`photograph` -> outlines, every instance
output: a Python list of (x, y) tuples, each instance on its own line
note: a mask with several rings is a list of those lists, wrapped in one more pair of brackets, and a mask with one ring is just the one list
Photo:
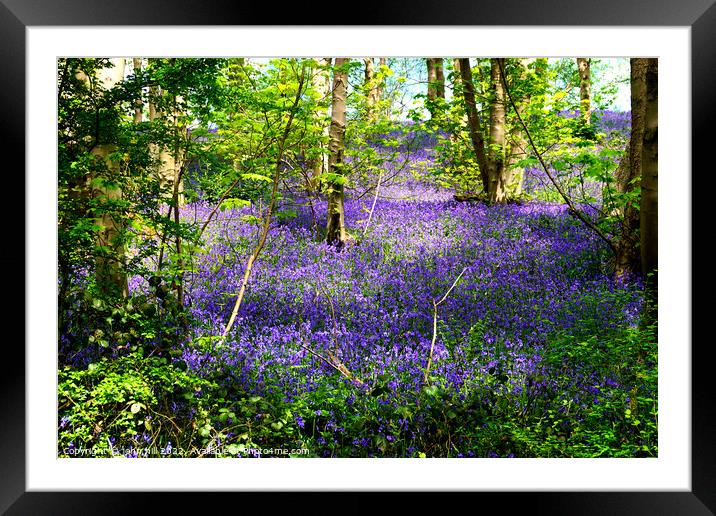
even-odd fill
[(57, 226), (57, 458), (261, 458), (448, 458), (452, 459), (521, 458), (659, 458), (658, 207), (659, 58), (646, 56), (305, 56), (181, 57), (132, 56), (56, 57)]

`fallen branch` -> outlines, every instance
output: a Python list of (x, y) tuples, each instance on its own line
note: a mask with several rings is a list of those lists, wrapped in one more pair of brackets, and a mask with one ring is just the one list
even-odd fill
[(336, 356), (331, 353), (329, 354), (330, 360), (322, 355), (314, 351), (308, 347), (300, 343), (300, 347), (304, 349), (324, 362), (328, 365), (333, 368), (339, 372), (351, 382), (355, 382), (362, 386), (364, 383), (346, 368), (345, 365), (340, 362)]

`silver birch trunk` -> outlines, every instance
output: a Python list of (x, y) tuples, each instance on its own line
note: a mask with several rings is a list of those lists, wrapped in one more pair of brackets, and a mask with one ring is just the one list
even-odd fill
[(580, 81), (580, 115), (586, 124), (591, 124), (591, 84), (590, 59), (586, 58), (576, 57)]
[(344, 196), (344, 178), (342, 170), (346, 124), (346, 99), (348, 78), (347, 71), (343, 68), (349, 60), (348, 58), (336, 58), (335, 63), (332, 92), (331, 123), (329, 131), (329, 167), (332, 178), (329, 184), (327, 221), (326, 240), (328, 244), (336, 244), (339, 248), (344, 246), (347, 240), (345, 225)]

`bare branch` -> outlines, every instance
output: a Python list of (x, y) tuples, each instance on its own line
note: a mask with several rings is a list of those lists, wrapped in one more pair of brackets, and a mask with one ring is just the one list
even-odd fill
[(464, 267), (451, 286), (439, 301), (432, 300), (433, 306), (433, 333), (428, 361), (424, 375), (424, 383), (427, 383), (432, 362), (435, 344), (437, 336), (437, 307), (444, 302), (449, 294), (453, 290), (468, 267)]

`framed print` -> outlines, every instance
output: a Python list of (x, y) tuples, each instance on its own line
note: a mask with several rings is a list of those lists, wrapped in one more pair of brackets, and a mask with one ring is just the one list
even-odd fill
[[(241, 497), (249, 492), (291, 491), (281, 497), (286, 505), (310, 504), (328, 492), (341, 492), (341, 503), (370, 509), (370, 491), (409, 491), (412, 502), (420, 504), (424, 498), (421, 491), (460, 491), (479, 503), (487, 499), (505, 503), (508, 497), (530, 507), (539, 507), (545, 514), (713, 514), (716, 510), (716, 461), (712, 436), (715, 431), (707, 340), (692, 337), (692, 312), (698, 314), (702, 305), (692, 303), (691, 270), (706, 271), (691, 261), (692, 224), (702, 220), (692, 216), (692, 170), (699, 170), (693, 157), (705, 157), (714, 133), (711, 120), (714, 106), (710, 75), (716, 65), (713, 34), (716, 28), (716, 8), (709, 1), (689, 1), (677, 9), (671, 4), (650, 5), (647, 10), (638, 2), (574, 3), (566, 10), (560, 1), (525, 7), (511, 2), (493, 6), (474, 2), (438, 8), (422, 1), (406, 9), (385, 2), (379, 8), (357, 10), (355, 17), (345, 17), (342, 21), (331, 20), (329, 13), (318, 11), (307, 25), (296, 25), (293, 16), (271, 15), (267, 5), (235, 6), (219, 1), (209, 7), (189, 2), (160, 2), (89, 5), (87, 2), (70, 1), (61, 5), (42, 1), (26, 5), (19, 0), (4, 0), (0, 10), (6, 77), (14, 79), (2, 82), (6, 155), (20, 156), (26, 174), (8, 174), (8, 178), (17, 181), (8, 189), (13, 198), (25, 198), (23, 226), (15, 220), (6, 229), (8, 252), (4, 259), (8, 277), (24, 277), (15, 271), (24, 270), (25, 353), (18, 346), (7, 345), (7, 351), (16, 353), (3, 377), (3, 425), (0, 446), (4, 481), (0, 487), (0, 508), (9, 514), (50, 514), (60, 506), (67, 512), (125, 512), (142, 508), (145, 500), (155, 497), (168, 507), (181, 507), (187, 502), (181, 491), (208, 492), (226, 497), (237, 494)], [(158, 90), (163, 96), (168, 83), (180, 88), (199, 67), (212, 74), (213, 57), (255, 58), (261, 65), (272, 57), (317, 57), (323, 55), (356, 57), (374, 55), (414, 58), (440, 54), (442, 56), (574, 57), (578, 55), (621, 58), (643, 57), (659, 63), (658, 119), (662, 120), (661, 147), (657, 153), (664, 200), (659, 209), (659, 270), (664, 272), (660, 285), (663, 287), (659, 297), (658, 381), (658, 455), (645, 440), (631, 448), (632, 453), (601, 458), (594, 448), (584, 455), (566, 454), (569, 458), (546, 458), (560, 446), (552, 431), (523, 439), (522, 455), (506, 444), (502, 449), (494, 444), (466, 444), (472, 438), (426, 441), (422, 449), (392, 444), (399, 431), (376, 430), (375, 449), (366, 456), (354, 455), (350, 443), (332, 456), (329, 448), (320, 448), (330, 429), (341, 426), (341, 418), (332, 419), (315, 406), (293, 408), (283, 417), (272, 412), (274, 404), (262, 405), (261, 394), (242, 398), (241, 410), (250, 411), (254, 426), (270, 440), (282, 435), (282, 427), (293, 426), (297, 432), (291, 435), (304, 435), (302, 428), (319, 425), (326, 433), (319, 437), (311, 435), (313, 450), (319, 450), (310, 459), (241, 461), (229, 457), (242, 455), (247, 447), (231, 444), (229, 453), (213, 460), (197, 460), (208, 456), (211, 446), (170, 460), (155, 458), (128, 460), (137, 449), (123, 449), (117, 461), (103, 458), (78, 458), (75, 444), (57, 440), (58, 421), (61, 428), (71, 419), (57, 414), (57, 327), (58, 326), (55, 292), (46, 286), (58, 283), (54, 251), (47, 244), (57, 236), (58, 206), (51, 207), (57, 199), (57, 161), (63, 159), (49, 149), (57, 144), (57, 66), (63, 58), (144, 56), (146, 58), (122, 59), (135, 78), (144, 72), (156, 74), (138, 92), (149, 100), (135, 108), (136, 124), (144, 124), (149, 134), (165, 130), (162, 141), (173, 141), (172, 130), (178, 133), (181, 105), (194, 89), (206, 92), (204, 83), (199, 82), (181, 94), (156, 101)], [(223, 346), (225, 337), (231, 333), (253, 263), (259, 263), (270, 222), (288, 226), (303, 216), (300, 208), (292, 208), (289, 201), (276, 208), (276, 219), (270, 219), (283, 173), (287, 170), (312, 169), (322, 158), (311, 158), (311, 148), (326, 140), (326, 170), (342, 170), (332, 145), (341, 138), (340, 123), (326, 117), (325, 131), (307, 129), (301, 135), (316, 142), (301, 147), (290, 158), (283, 154), (294, 112), (289, 117), (277, 116), (275, 124), (286, 129), (284, 134), (257, 119), (268, 120), (272, 116), (267, 105), (295, 106), (320, 88), (314, 76), (309, 90), (303, 90), (307, 79), (289, 63), (267, 65), (277, 82), (260, 89), (242, 79), (232, 79), (235, 90), (246, 99), (272, 100), (263, 104), (256, 100), (258, 117), (248, 125), (237, 125), (235, 132), (243, 134), (267, 126), (272, 132), (265, 139), (279, 154), (263, 161), (223, 143), (216, 124), (197, 130), (195, 138), (218, 142), (219, 149), (245, 167), (241, 187), (245, 193), (274, 184), (256, 198), (267, 199), (268, 211), (259, 212), (259, 217), (243, 213), (242, 198), (229, 198), (217, 189), (215, 210), (207, 210), (208, 219), (238, 213), (242, 221), (255, 226), (259, 243), (245, 265), (245, 276), (231, 280), (242, 286), (229, 322), (215, 331), (223, 336), (202, 344), (203, 346)], [(397, 388), (390, 382), (390, 374), (367, 373), (337, 351), (340, 335), (360, 340), (367, 332), (359, 328), (353, 334), (335, 321), (338, 297), (332, 298), (318, 273), (308, 292), (291, 292), (292, 296), (312, 296), (298, 317), (309, 319), (315, 306), (321, 306), (327, 322), (318, 329), (329, 344), (322, 348), (303, 333), (295, 333), (296, 342), (302, 342), (285, 366), (299, 372), (310, 363), (334, 375), (357, 392), (385, 402), (375, 402), (374, 414), (391, 403), (384, 394)], [(419, 345), (424, 351), (417, 381), (437, 407), (438, 387), (431, 387), (434, 375), (447, 374), (444, 364), (440, 370), (437, 362), (454, 351), (441, 329), (440, 310), (452, 302), (451, 297), (462, 299), (460, 278), (467, 285), (485, 273), (461, 265), (448, 280), (438, 282), (442, 290), (432, 292), (433, 302), (427, 316), (420, 316), (431, 324), (425, 326)], [(515, 113), (514, 127), (522, 127), (531, 142), (528, 124), (520, 116), (512, 95), (520, 79), (505, 80), (507, 66), (519, 77), (517, 60), (495, 58), (473, 68), (486, 84), (493, 80), (480, 104), (489, 101), (503, 87), (504, 104), (511, 102)], [(137, 444), (140, 434), (148, 441), (162, 416), (167, 427), (177, 424), (172, 417), (172, 411), (179, 422), (184, 405), (174, 405), (153, 417), (141, 415), (149, 411), (148, 402), (132, 395), (143, 386), (127, 387), (129, 397), (120, 397), (129, 426), (139, 421), (144, 426), (128, 441)], [(168, 232), (179, 227), (180, 195), (191, 197), (193, 190), (180, 190), (179, 180), (163, 179), (160, 174), (156, 185), (138, 194), (160, 196), (169, 191), (167, 219), (153, 226), (154, 236), (165, 247)], [(181, 242), (191, 242), (189, 234), (177, 232), (172, 238), (173, 251), (159, 252), (159, 263), (178, 260), (171, 286), (183, 306), (181, 289), (177, 287), (176, 275), (191, 274), (191, 267), (182, 262)], [(90, 68), (76, 68), (74, 88), (83, 95), (97, 88), (90, 75), (101, 78), (101, 64), (81, 64)], [(363, 74), (363, 68), (351, 69), (345, 62), (345, 79), (340, 79), (341, 62), (332, 62), (333, 102), (329, 105), (334, 114), (340, 109), (340, 80), (348, 82), (348, 74)], [(383, 172), (367, 191), (376, 198), (362, 205), (364, 228), (356, 235), (364, 238), (373, 219)], [(465, 117), (462, 126), (466, 143), (472, 141), (476, 159), (488, 159), (480, 156), (479, 138), (474, 135), (468, 93), (464, 93)], [(202, 397), (202, 386), (175, 370), (177, 376), (161, 381), (174, 382), (175, 389), (186, 389), (186, 400)], [(117, 285), (110, 261), (98, 261), (95, 288), (104, 295), (103, 285)], [(498, 360), (474, 380), (506, 383), (510, 373), (503, 373)], [(446, 76), (468, 81), (469, 75), (459, 69), (458, 61), (466, 61), (470, 70), (470, 59), (446, 60)], [(215, 436), (219, 447), (234, 434), (217, 433), (218, 425), (193, 428), (197, 435)], [(203, 193), (216, 189), (219, 175), (206, 179), (201, 175), (201, 162), (194, 169)], [(167, 314), (173, 297), (160, 295), (161, 279), (147, 284)], [(71, 404), (74, 389), (83, 378), (64, 376), (59, 379)], [(438, 409), (444, 420), (476, 417), (473, 412), (456, 410), (450, 416), (444, 407)], [(354, 235), (344, 238), (336, 217), (338, 247), (360, 245)], [(325, 171), (316, 175), (332, 182), (326, 202), (342, 183)], [(228, 425), (235, 419), (239, 405), (228, 408), (218, 418)], [(175, 173), (188, 173), (192, 164), (175, 165), (180, 161), (177, 149), (172, 157)], [(368, 80), (368, 67), (386, 73), (379, 59), (366, 58), (366, 85)], [(407, 426), (417, 412), (410, 412), (408, 404), (398, 412), (405, 417), (398, 422)], [(108, 318), (144, 317), (130, 312), (107, 311)], [(143, 328), (142, 339), (175, 326)], [(458, 193), (451, 200), (458, 211), (475, 199), (460, 199)], [(151, 350), (159, 369), (169, 350)], [(172, 58), (193, 57), (193, 68), (182, 68)], [(486, 331), (471, 323), (468, 331), (481, 332), (478, 340), (492, 342)], [(594, 404), (603, 403), (599, 386), (590, 386)], [(483, 182), (491, 204), (501, 195)], [(114, 151), (93, 149), (108, 164)], [(104, 347), (102, 330), (92, 333), (92, 342)], [(279, 295), (270, 283), (276, 279), (265, 279), (268, 304), (269, 294)], [(622, 290), (608, 298), (629, 305)], [(210, 106), (215, 118), (220, 110), (232, 111), (222, 103)], [(100, 221), (98, 228), (90, 229), (105, 235), (111, 225)], [(183, 353), (180, 362), (187, 367), (200, 367)], [(356, 155), (351, 163), (367, 162), (373, 154)], [(316, 225), (327, 224), (325, 237), (330, 244), (331, 218)], [(78, 117), (71, 99), (61, 106)], [(106, 241), (98, 240), (101, 253), (112, 252)], [(59, 146), (75, 142), (71, 129)], [(112, 203), (111, 186), (91, 187), (101, 189)], [(362, 424), (386, 425), (392, 416)], [(237, 123), (236, 117), (227, 115), (222, 123), (227, 126)], [(453, 431), (456, 427), (451, 422), (444, 427), (434, 425), (429, 428)], [(440, 118), (428, 106), (422, 117)], [(573, 219), (580, 219), (580, 211), (569, 205)], [(397, 325), (398, 333), (410, 335), (410, 328)], [(130, 150), (120, 159), (139, 160)], [(162, 451), (180, 446), (162, 441)], [(415, 122), (417, 107), (404, 116)], [(428, 274), (427, 269), (415, 266), (416, 275)], [(133, 382), (131, 376), (123, 377), (123, 370), (115, 371), (126, 382)], [(605, 311), (605, 305), (594, 304), (594, 312)], [(542, 231), (546, 218), (534, 219)], [(584, 122), (582, 110), (572, 125)], [(541, 160), (538, 145), (531, 143), (533, 151)], [(445, 234), (455, 229), (443, 221)], [(384, 457), (374, 450), (394, 450)], [(109, 453), (114, 456), (113, 442), (108, 439)], [(343, 99), (344, 112), (364, 108), (347, 107)], [(292, 381), (288, 376), (279, 376), (285, 385)], [(509, 228), (501, 230), (501, 239), (510, 234)], [(449, 182), (455, 177), (439, 176), (439, 180)], [(260, 310), (258, 301), (252, 301), (252, 310)], [(640, 366), (646, 355), (634, 356)], [(134, 218), (130, 224), (133, 229), (141, 224)], [(615, 438), (626, 449), (626, 438)], [(222, 254), (238, 253), (230, 246)], [(191, 302), (200, 305), (203, 302), (198, 295)], [(246, 149), (253, 149), (256, 142), (245, 143)], [(158, 162), (167, 163), (157, 149)], [(429, 398), (417, 398), (418, 407)], [(199, 404), (196, 410), (214, 410)], [(272, 20), (271, 26), (263, 26), (263, 20)], [(195, 122), (188, 119), (182, 131)], [(467, 454), (477, 450), (479, 459)], [(541, 164), (548, 177), (550, 167)], [(93, 429), (101, 434), (101, 423)], [(648, 226), (642, 226), (641, 232), (647, 234)], [(17, 316), (8, 320), (16, 326)], [(532, 455), (524, 450), (541, 450)], [(534, 441), (543, 438), (553, 444)], [(593, 161), (589, 170), (596, 175)], [(248, 355), (241, 355), (241, 360), (249, 361)], [(173, 204), (175, 220), (170, 220)], [(268, 368), (265, 378), (273, 378)], [(533, 165), (539, 167), (539, 160), (533, 159)], [(541, 253), (547, 253), (546, 247), (539, 247)], [(126, 365), (131, 370), (141, 365)], [(222, 268), (214, 263), (212, 271)], [(26, 242), (21, 252), (19, 242)], [(446, 496), (457, 496), (457, 493), (445, 493)], [(491, 105), (491, 113), (499, 110)]]

